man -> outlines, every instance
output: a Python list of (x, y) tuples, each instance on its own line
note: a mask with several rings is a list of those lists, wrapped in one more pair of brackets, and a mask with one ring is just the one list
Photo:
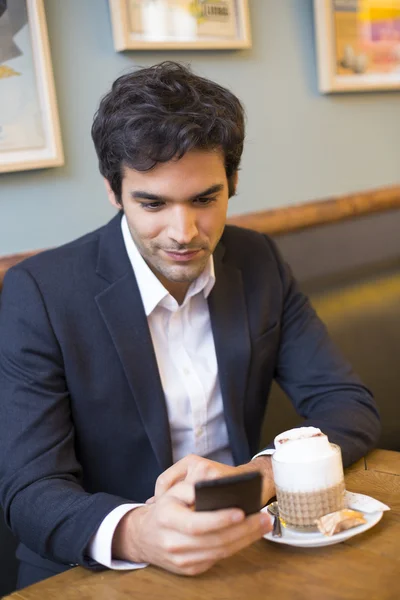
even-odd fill
[(193, 482), (256, 469), (263, 474), (263, 503), (275, 494), (269, 456), (257, 455), (262, 420), (272, 379), (276, 378), (308, 425), (318, 426), (342, 449), (345, 465), (355, 461), (376, 443), (380, 421), (372, 398), (335, 349), (306, 298), (298, 290), (290, 272), (268, 236), (225, 225), (229, 197), (235, 193), (244, 136), (243, 108), (236, 96), (218, 85), (195, 75), (179, 64), (167, 62), (119, 77), (102, 101), (93, 123), (92, 134), (110, 202), (120, 211), (108, 225), (70, 244), (39, 255), (10, 270), (5, 278), (0, 315), (0, 368), (1, 500), (8, 523), (20, 540), (20, 587), (77, 564), (92, 568), (132, 568), (151, 563), (181, 574), (198, 574), (270, 531), (269, 517), (258, 513), (246, 518), (239, 509), (195, 513)]

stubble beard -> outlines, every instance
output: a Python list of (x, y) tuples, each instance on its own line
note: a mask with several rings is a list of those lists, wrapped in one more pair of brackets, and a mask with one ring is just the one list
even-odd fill
[(172, 282), (179, 283), (191, 283), (199, 277), (204, 270), (211, 254), (208, 250), (207, 253), (202, 260), (193, 264), (184, 264), (168, 265), (160, 263), (153, 264), (156, 269), (163, 277)]

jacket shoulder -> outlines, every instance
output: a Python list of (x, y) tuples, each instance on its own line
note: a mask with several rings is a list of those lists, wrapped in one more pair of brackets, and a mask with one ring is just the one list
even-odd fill
[[(28, 272), (33, 278), (39, 282), (43, 280), (56, 282), (60, 277), (61, 273), (71, 272), (75, 271), (78, 266), (89, 265), (95, 265), (97, 259), (99, 239), (105, 227), (105, 226), (60, 246), (39, 252), (15, 265), (8, 271), (14, 273), (20, 271)], [(5, 277), (5, 283), (7, 278), (8, 272)]]
[(221, 241), (228, 256), (233, 258), (239, 262), (239, 264), (251, 262), (252, 264), (262, 261), (265, 265), (265, 260), (272, 260), (279, 263), (281, 262), (281, 258), (275, 242), (269, 235), (260, 233), (253, 230), (243, 228), (231, 225), (226, 225)]

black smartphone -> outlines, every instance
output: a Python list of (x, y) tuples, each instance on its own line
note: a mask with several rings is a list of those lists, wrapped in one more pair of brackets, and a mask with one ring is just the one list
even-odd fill
[(235, 507), (243, 510), (247, 515), (260, 511), (261, 507), (262, 475), (255, 470), (254, 472), (246, 473), (217, 479), (201, 481), (195, 484), (195, 511), (208, 511)]

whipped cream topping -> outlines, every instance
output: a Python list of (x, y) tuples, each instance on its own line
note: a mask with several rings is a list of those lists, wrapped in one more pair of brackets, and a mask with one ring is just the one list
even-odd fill
[(287, 442), (302, 439), (323, 435), (320, 429), (315, 427), (310, 426), (308, 427), (301, 427), (288, 430), (280, 434), (275, 437), (274, 441), (275, 449)]
[(314, 461), (326, 456), (333, 456), (335, 452), (326, 435), (322, 433), (320, 429), (313, 427), (303, 427), (286, 431), (276, 436), (274, 442), (276, 450), (274, 454), (275, 460), (286, 462), (293, 462), (297, 463)]
[(284, 490), (297, 491), (311, 491), (335, 485), (343, 480), (343, 469), (340, 448), (330, 443), (328, 437), (317, 428), (311, 427), (303, 427), (284, 432), (278, 435), (274, 441), (276, 449), (274, 453), (272, 462), (275, 484)]

